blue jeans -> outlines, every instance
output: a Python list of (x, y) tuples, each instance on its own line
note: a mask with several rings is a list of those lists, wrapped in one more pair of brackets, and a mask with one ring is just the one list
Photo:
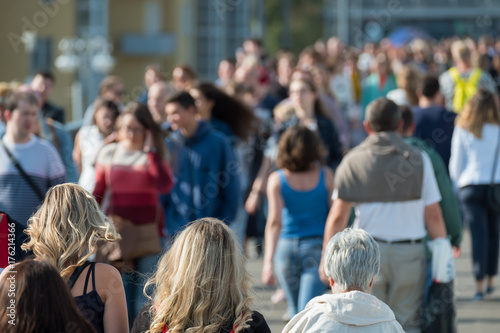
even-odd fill
[(135, 267), (135, 271), (128, 273), (122, 273), (122, 278), (126, 295), (129, 323), (129, 327), (132, 327), (132, 325), (141, 308), (148, 302), (148, 300), (143, 291), (146, 281), (154, 272), (159, 259), (159, 255), (154, 254), (138, 258), (134, 260)]
[(279, 239), (274, 260), (275, 272), (281, 286), (284, 290), (287, 297), (289, 315), (292, 317), (304, 309), (306, 305), (311, 299), (324, 293), (326, 289), (319, 276), (318, 269), (320, 264), (323, 241), (323, 237), (310, 237), (312, 238)]
[(498, 270), (499, 250), (500, 222), (500, 215), (492, 210), (488, 205), (486, 201), (486, 193), (489, 185), (472, 185), (463, 187), (459, 190), (458, 197), (462, 204), (462, 209), (464, 218), (468, 223), (471, 231), (472, 241), (472, 252), (475, 276), (476, 280), (480, 280), (484, 279), (485, 275), (492, 276), (496, 275)]

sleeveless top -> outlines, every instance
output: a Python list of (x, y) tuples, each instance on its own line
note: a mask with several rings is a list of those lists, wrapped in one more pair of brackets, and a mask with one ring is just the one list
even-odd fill
[(329, 209), (328, 205), (329, 195), (328, 190), (325, 184), (325, 172), (323, 167), (320, 172), (319, 180), (315, 188), (304, 191), (292, 189), (287, 182), (283, 169), (278, 170), (281, 186), (281, 192), (284, 203), (284, 207), (282, 211), (282, 225), (281, 238), (288, 238), (323, 237), (325, 225)]
[[(94, 327), (97, 333), (104, 333), (104, 326), (103, 322), (104, 314), (104, 304), (101, 298), (95, 289), (95, 263), (88, 262), (76, 268), (68, 281), (69, 288), (72, 289), (75, 283), (82, 272), (87, 266), (91, 265), (87, 273), (84, 286), (83, 295), (74, 297), (76, 303), (82, 314)], [(87, 293), (87, 289), (90, 276), (92, 274), (92, 290)]]

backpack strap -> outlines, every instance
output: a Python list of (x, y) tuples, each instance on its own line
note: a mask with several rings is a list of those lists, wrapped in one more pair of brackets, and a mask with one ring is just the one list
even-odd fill
[(56, 132), (54, 125), (54, 120), (51, 118), (47, 118), (46, 121), (47, 124), (50, 131), (51, 131), (53, 142), (53, 144), (57, 151), (61, 154), (61, 145)]
[(483, 72), (478, 68), (474, 68), (467, 79), (461, 77), (460, 73), (456, 67), (449, 68), (450, 75), (455, 85), (453, 101), (453, 108), (456, 113), (460, 112), (467, 101), (476, 93), (477, 89), (477, 85)]
[(482, 73), (482, 70), (478, 68), (474, 68), (472, 72), (467, 81), (472, 85), (475, 87), (476, 87), (478, 83)]

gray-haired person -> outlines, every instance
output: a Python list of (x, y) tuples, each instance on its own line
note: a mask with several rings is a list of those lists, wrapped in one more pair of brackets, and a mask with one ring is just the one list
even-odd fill
[(283, 331), (292, 333), (307, 332), (324, 332), (349, 331), (356, 328), (356, 332), (384, 333), (397, 332), (404, 332), (401, 326), (396, 320), (394, 313), (386, 304), (370, 294), (373, 283), (380, 269), (380, 254), (377, 242), (365, 231), (361, 229), (346, 229), (331, 238), (327, 246), (324, 256), (324, 266), (333, 294), (326, 294), (312, 299), (303, 311), (296, 315), (286, 326)]

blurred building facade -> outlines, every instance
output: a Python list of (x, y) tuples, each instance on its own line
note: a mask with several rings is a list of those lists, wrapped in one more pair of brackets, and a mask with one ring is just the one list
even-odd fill
[[(124, 80), (127, 91), (126, 100), (134, 100), (143, 90), (144, 69), (149, 64), (158, 64), (167, 77), (171, 77), (172, 68), (179, 63), (185, 63), (193, 67), (203, 79), (215, 79), (218, 62), (225, 57), (234, 56), (234, 51), (250, 33), (251, 11), (248, 6), (250, 2), (239, 0), (230, 1), (218, 0), (210, 1), (192, 0), (38, 0), (34, 1), (3, 1), (0, 13), (0, 27), (7, 37), (0, 39), (0, 81), (13, 81), (28, 82), (36, 71), (49, 69), (56, 75), (56, 84), (52, 99), (67, 110), (66, 119), (71, 120), (72, 91), (71, 87), (74, 80), (80, 81), (86, 93), (81, 103), (86, 107), (98, 94), (98, 85), (103, 76), (87, 66), (85, 71), (79, 70), (72, 74), (58, 72), (54, 65), (55, 60), (61, 53), (57, 46), (62, 39), (74, 36), (85, 39), (103, 35), (113, 47), (112, 54), (116, 64), (110, 74), (116, 74)], [(35, 39), (32, 34), (26, 32), (35, 32)]]
[(411, 26), (424, 29), (434, 38), (439, 39), (455, 35), (462, 36), (470, 36), (476, 38), (484, 34), (496, 34), (500, 29), (500, 1), (491, 0), (361, 0), (325, 0), (324, 20), (325, 36), (338, 35), (342, 40), (359, 47), (369, 41), (375, 41), (401, 26)]

